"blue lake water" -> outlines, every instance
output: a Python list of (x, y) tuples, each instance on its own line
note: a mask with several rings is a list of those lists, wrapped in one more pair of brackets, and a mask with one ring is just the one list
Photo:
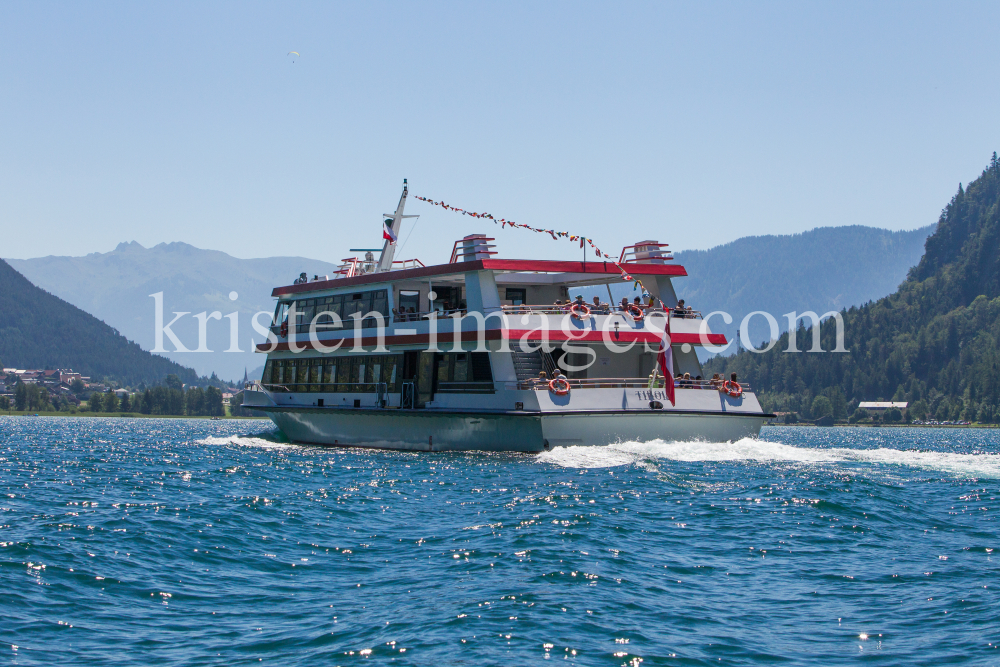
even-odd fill
[(24, 665), (177, 665), (536, 664), (553, 659), (584, 665), (844, 664), (864, 660), (882, 664), (1000, 664), (1000, 525), (1000, 430), (765, 428), (760, 439), (731, 443), (627, 443), (595, 448), (560, 448), (542, 455), (420, 454), (331, 449), (282, 443), (266, 422), (0, 417), (0, 661)]

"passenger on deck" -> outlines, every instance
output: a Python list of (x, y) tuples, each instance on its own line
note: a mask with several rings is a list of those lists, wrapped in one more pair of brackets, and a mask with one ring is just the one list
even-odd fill
[(619, 306), (619, 310), (624, 312), (628, 312), (629, 308), (629, 303), (627, 297), (623, 297)]
[(680, 374), (676, 374), (674, 378), (674, 386), (676, 387), (680, 387), (682, 386), (683, 376)]
[(547, 385), (548, 383), (548, 379), (547, 375), (545, 371), (540, 371), (538, 378), (534, 382), (536, 386)]
[(416, 314), (415, 307), (409, 307), (408, 311), (407, 320), (410, 321), (415, 321), (418, 319)]
[(695, 379), (694, 384), (694, 388), (699, 389), (703, 389), (704, 387), (704, 383), (702, 375), (698, 375)]
[(711, 387), (718, 388), (722, 383), (721, 377), (719, 373), (715, 373), (711, 379), (710, 382)]
[(684, 306), (685, 302), (682, 298), (681, 300), (678, 300), (677, 304), (673, 312), (673, 316), (679, 318), (686, 318), (686, 310)]
[(600, 297), (594, 296), (592, 306), (591, 304), (591, 309), (594, 314), (603, 314), (606, 310), (606, 304), (601, 304)]
[(692, 382), (691, 378), (690, 373), (684, 373), (683, 376), (681, 386), (686, 388), (690, 388), (692, 386)]

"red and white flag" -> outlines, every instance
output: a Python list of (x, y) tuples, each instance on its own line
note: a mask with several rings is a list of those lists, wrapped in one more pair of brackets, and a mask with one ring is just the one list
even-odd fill
[(670, 334), (670, 314), (668, 310), (665, 329), (662, 336), (658, 353), (657, 358), (660, 369), (665, 379), (665, 384), (666, 394), (673, 407), (675, 405), (674, 372)]
[(389, 241), (390, 245), (394, 245), (397, 240), (397, 236), (393, 232), (389, 220), (383, 220), (383, 238)]

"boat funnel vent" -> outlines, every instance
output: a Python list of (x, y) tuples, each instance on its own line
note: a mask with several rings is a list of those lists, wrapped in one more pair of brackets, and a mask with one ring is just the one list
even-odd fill
[(491, 249), (496, 247), (489, 242), (496, 240), (483, 234), (471, 234), (458, 241), (455, 242), (449, 263), (454, 263), (468, 261), (475, 261), (487, 259), (497, 253)]

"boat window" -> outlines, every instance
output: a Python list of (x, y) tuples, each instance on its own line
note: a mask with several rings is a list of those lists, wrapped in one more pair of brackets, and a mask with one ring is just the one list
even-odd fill
[(419, 291), (412, 291), (400, 290), (399, 295), (397, 311), (402, 313), (405, 312), (410, 312), (411, 308), (414, 313), (421, 311), (419, 300), (420, 295)]
[(377, 290), (372, 293), (372, 298), (371, 311), (383, 314), (384, 316), (388, 314), (388, 309), (387, 290)]
[(282, 301), (277, 304), (272, 325), (276, 326), (281, 324), (285, 320), (290, 302), (286, 301)]
[(492, 382), (493, 380), (489, 356), (489, 352), (469, 352), (471, 359), (470, 364), (473, 376), (469, 379), (474, 382)]
[(310, 360), (309, 372), (309, 376), (310, 391), (320, 391), (321, 387), (320, 386), (322, 370), (322, 365), (323, 361), (320, 359)]
[(377, 383), (386, 383), (388, 391), (397, 392), (401, 389), (396, 381), (400, 378), (399, 368), (402, 362), (402, 355), (350, 355), (334, 357), (316, 357), (305, 359), (267, 360), (262, 377), (262, 383), (276, 388), (280, 386), (292, 391), (329, 392), (375, 392)]
[[(274, 325), (278, 325), (285, 319), (288, 308), (294, 303), (296, 311), (296, 333), (307, 333), (315, 317), (318, 331), (329, 330), (333, 321), (332, 312), (340, 317), (343, 326), (350, 328), (354, 326), (351, 316), (358, 313), (364, 316), (373, 312), (381, 314), (384, 322), (388, 322), (389, 311), (387, 289), (297, 300), (292, 302), (280, 302), (275, 312)], [(377, 328), (377, 317), (367, 317), (362, 320), (362, 328)]]
[(339, 392), (347, 391), (347, 385), (350, 381), (351, 364), (349, 359), (345, 359), (338, 364), (337, 377), (337, 386), (335, 390)]
[(469, 380), (468, 375), (468, 359), (466, 354), (459, 354), (455, 356), (452, 377), (452, 381), (457, 382), (466, 382)]
[(513, 305), (516, 306), (526, 304), (526, 288), (507, 288), (505, 292), (505, 299), (509, 305)]
[(432, 304), (432, 310), (438, 311), (447, 310), (456, 310), (462, 306), (461, 292), (461, 288), (456, 286), (443, 286), (435, 285), (431, 287), (436, 293), (437, 297)]

